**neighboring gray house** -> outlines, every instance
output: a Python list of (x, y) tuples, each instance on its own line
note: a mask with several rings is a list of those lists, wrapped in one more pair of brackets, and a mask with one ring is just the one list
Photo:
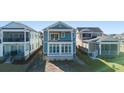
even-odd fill
[(89, 56), (94, 57), (100, 56), (109, 57), (115, 56), (119, 55), (120, 51), (120, 44), (119, 40), (108, 36), (100, 36), (98, 37), (93, 39), (85, 40), (83, 42), (83, 46), (82, 46), (84, 51), (87, 53), (88, 53)]
[(96, 37), (101, 36), (103, 35), (103, 31), (98, 27), (77, 27), (77, 32), (79, 35), (80, 39), (84, 40), (96, 38)]
[(64, 22), (59, 21), (55, 23), (54, 24), (47, 27), (48, 28), (43, 29), (44, 33), (43, 31), (43, 52), (47, 59), (50, 60), (72, 60), (74, 55), (76, 54), (76, 30), (72, 27), (64, 23)]
[(105, 35), (101, 29), (97, 27), (81, 27), (83, 28), (79, 27), (81, 28), (77, 28), (77, 47), (82, 49), (85, 52), (91, 57), (104, 56), (114, 56), (119, 55), (120, 51), (120, 44), (119, 40), (114, 38), (111, 36), (109, 36)]
[(78, 43), (76, 43), (78, 48), (78, 46), (83, 46), (83, 40), (87, 40), (91, 39), (96, 38), (99, 36), (103, 36), (104, 35), (102, 30), (98, 27), (77, 27), (76, 37), (76, 41)]

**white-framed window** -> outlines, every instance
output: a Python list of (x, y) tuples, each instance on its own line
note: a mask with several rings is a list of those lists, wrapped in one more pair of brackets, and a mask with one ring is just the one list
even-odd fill
[(50, 40), (59, 40), (59, 33), (50, 33)]
[(49, 44), (49, 53), (52, 54), (58, 54), (59, 52), (59, 44)]
[(62, 44), (61, 47), (61, 52), (64, 53), (71, 53), (72, 52), (71, 49), (72, 48), (71, 44)]
[(61, 32), (61, 38), (65, 38), (65, 32)]

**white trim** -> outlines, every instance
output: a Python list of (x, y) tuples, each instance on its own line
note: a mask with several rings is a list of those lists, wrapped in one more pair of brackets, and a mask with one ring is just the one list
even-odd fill
[(9, 31), (10, 32), (24, 32), (25, 30), (26, 29), (19, 30), (21, 29), (3, 29), (0, 31), (7, 32)]
[(58, 32), (61, 31), (59, 32), (63, 31), (68, 32), (69, 31), (73, 31), (73, 29), (48, 29), (48, 31), (51, 31), (56, 32), (56, 31)]
[[(24, 44), (26, 42), (1, 42), (4, 44)], [(28, 43), (27, 41), (26, 43)]]
[(60, 40), (60, 36), (59, 35), (61, 33), (53, 33), (51, 32), (49, 33), (50, 37), (48, 41), (51, 40), (51, 34), (56, 34), (54, 35), (58, 34), (58, 38), (58, 39), (54, 41), (56, 41)]
[(48, 44), (73, 44), (73, 42), (48, 42)]
[(99, 42), (102, 44), (119, 44), (119, 42)]

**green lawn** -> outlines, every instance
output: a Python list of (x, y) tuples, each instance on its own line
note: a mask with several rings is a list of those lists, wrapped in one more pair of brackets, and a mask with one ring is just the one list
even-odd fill
[(123, 72), (124, 70), (124, 53), (119, 53), (121, 54), (117, 57), (109, 59), (104, 58), (100, 58), (99, 60), (104, 63), (111, 68), (117, 72)]
[(25, 70), (25, 65), (21, 65), (9, 64), (0, 64), (0, 72), (24, 72)]
[(120, 56), (119, 56), (115, 58), (109, 59), (101, 58), (98, 60), (94, 60), (88, 57), (87, 54), (86, 55), (83, 51), (82, 53), (81, 50), (77, 49), (77, 56), (79, 56), (79, 58), (83, 60), (91, 69), (92, 71), (99, 72), (109, 72), (120, 71), (124, 71), (124, 53), (121, 53)]

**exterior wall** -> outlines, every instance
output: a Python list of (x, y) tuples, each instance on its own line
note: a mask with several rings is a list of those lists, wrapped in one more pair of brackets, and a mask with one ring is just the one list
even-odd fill
[(60, 34), (60, 41), (71, 41), (71, 32), (65, 32), (65, 37), (63, 39)]
[(43, 48), (44, 52), (43, 50), (44, 54), (47, 54), (48, 47), (48, 43), (44, 43)]
[(83, 46), (83, 42), (81, 36), (81, 35), (78, 31), (76, 34), (76, 45), (77, 47), (82, 46)]
[(28, 32), (30, 33), (30, 40), (29, 41), (25, 41), (24, 47), (25, 47), (24, 51), (25, 49), (25, 56), (28, 56), (35, 52), (37, 49), (41, 47), (42, 41), (41, 43), (40, 33), (39, 32), (31, 31), (30, 32), (27, 30), (26, 29), (25, 33)]
[(43, 53), (46, 54), (47, 54), (47, 53), (48, 48), (47, 50), (48, 46), (47, 47), (48, 40), (48, 32), (46, 31), (44, 31), (43, 36)]
[(73, 31), (73, 51), (75, 55), (76, 53), (76, 31)]

